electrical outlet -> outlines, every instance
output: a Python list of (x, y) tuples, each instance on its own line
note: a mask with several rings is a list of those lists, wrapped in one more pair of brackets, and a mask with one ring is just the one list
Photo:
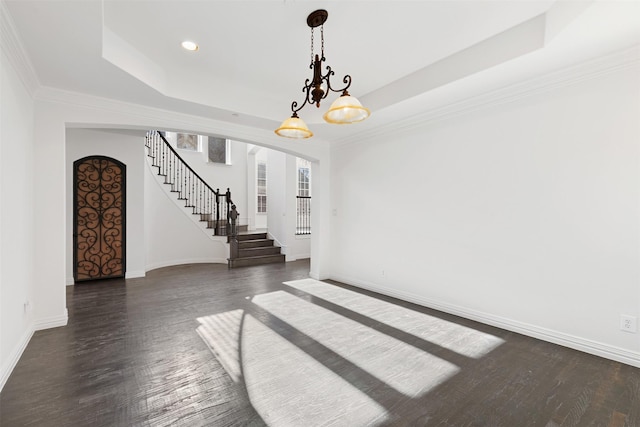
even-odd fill
[(637, 331), (637, 318), (633, 316), (625, 315), (621, 315), (620, 318), (620, 330), (627, 332), (634, 333), (638, 332)]

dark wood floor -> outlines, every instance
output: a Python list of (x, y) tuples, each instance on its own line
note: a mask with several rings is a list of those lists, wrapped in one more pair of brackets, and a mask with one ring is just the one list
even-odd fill
[[(146, 278), (84, 284), (68, 288), (69, 326), (36, 332), (0, 395), (0, 426), (259, 426), (267, 424), (252, 404), (243, 381), (234, 382), (197, 333), (198, 318), (250, 307), (248, 298), (270, 292), (283, 291), (425, 351), (455, 363), (459, 370), (444, 382), (417, 397), (398, 393), (373, 378), (369, 372), (348, 362), (309, 337), (270, 314), (253, 310), (255, 318), (349, 383), (375, 400), (388, 414), (377, 426), (436, 426), (547, 427), (564, 426), (640, 427), (640, 369), (617, 363), (382, 296), (376, 297), (501, 338), (505, 342), (480, 358), (461, 357), (448, 350), (304, 292), (284, 286), (281, 282), (306, 278), (310, 266), (305, 260), (296, 262), (230, 270), (225, 266), (206, 264), (171, 267), (149, 272)], [(348, 416), (328, 423), (329, 414), (319, 414), (312, 424), (354, 426)], [(372, 389), (362, 385), (373, 382), (378, 385)], [(349, 288), (367, 296), (374, 294)], [(279, 425), (294, 425), (280, 419)]]

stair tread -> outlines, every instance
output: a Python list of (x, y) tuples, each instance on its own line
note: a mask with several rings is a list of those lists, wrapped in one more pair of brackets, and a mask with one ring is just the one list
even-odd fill
[(283, 254), (268, 254), (266, 255), (260, 255), (246, 256), (235, 258), (238, 259), (257, 259), (266, 258), (281, 257), (285, 257), (285, 255)]
[(279, 247), (275, 246), (267, 246), (265, 247), (255, 247), (243, 248), (240, 250), (249, 251), (257, 251), (264, 250), (272, 248), (280, 249)]

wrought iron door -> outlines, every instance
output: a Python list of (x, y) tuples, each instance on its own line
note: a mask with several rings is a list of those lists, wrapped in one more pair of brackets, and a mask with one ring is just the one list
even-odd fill
[(74, 161), (74, 280), (79, 281), (123, 277), (125, 273), (125, 211), (126, 165), (112, 158), (101, 156), (90, 156)]

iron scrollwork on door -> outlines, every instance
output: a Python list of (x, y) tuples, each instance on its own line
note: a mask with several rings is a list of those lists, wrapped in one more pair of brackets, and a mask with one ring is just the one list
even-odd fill
[(117, 160), (102, 156), (90, 156), (74, 162), (74, 277), (76, 281), (122, 277), (125, 273), (125, 200), (126, 166)]

